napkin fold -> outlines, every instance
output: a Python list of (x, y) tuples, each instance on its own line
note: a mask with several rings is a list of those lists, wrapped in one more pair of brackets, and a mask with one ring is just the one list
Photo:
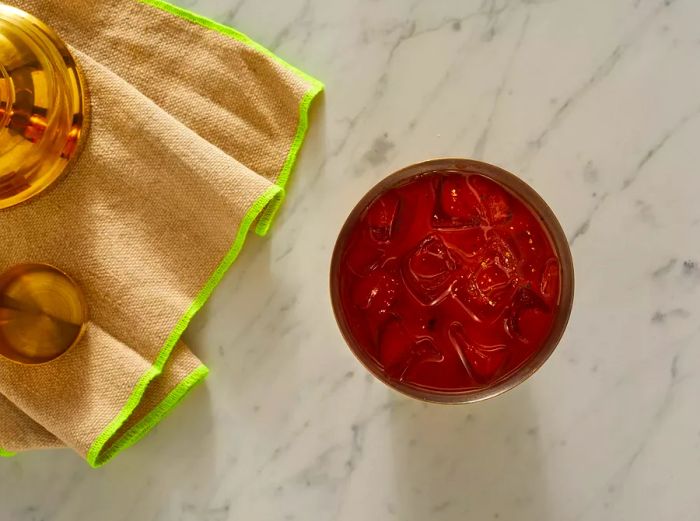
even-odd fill
[(30, 12), (54, 28), (69, 45), (87, 79), (91, 101), (91, 124), (84, 150), (62, 182), (31, 202), (0, 212), (0, 232), (4, 246), (0, 254), (0, 271), (19, 262), (43, 262), (55, 265), (72, 276), (85, 292), (91, 319), (83, 339), (64, 356), (44, 365), (24, 366), (0, 358), (0, 457), (32, 449), (70, 447), (97, 468), (145, 435), (207, 374), (207, 369), (179, 338), (236, 258), (250, 229), (265, 235), (284, 196), (284, 189), (307, 130), (309, 106), (323, 84), (288, 64), (241, 33), (159, 0), (8, 0), (10, 4)]

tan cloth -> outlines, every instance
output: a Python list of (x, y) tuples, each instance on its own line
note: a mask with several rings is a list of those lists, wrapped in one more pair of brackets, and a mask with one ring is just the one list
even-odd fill
[(0, 450), (18, 451), (67, 445), (97, 466), (142, 435), (151, 423), (182, 394), (178, 389), (201, 370), (201, 363), (178, 339), (196, 300), (200, 305), (215, 281), (209, 280), (229, 265), (247, 227), (265, 205), (281, 196), (277, 177), (293, 160), (306, 102), (320, 90), (320, 84), (246, 43), (135, 0), (9, 0), (11, 4), (32, 13), (54, 27), (67, 42), (84, 71), (91, 94), (92, 119), (87, 145), (68, 176), (43, 196), (26, 204), (0, 212), (0, 234), (3, 238), (0, 271), (18, 262), (46, 262), (60, 267), (76, 279), (86, 293), (92, 319), (84, 338), (65, 356), (42, 366), (21, 366), (0, 358)]

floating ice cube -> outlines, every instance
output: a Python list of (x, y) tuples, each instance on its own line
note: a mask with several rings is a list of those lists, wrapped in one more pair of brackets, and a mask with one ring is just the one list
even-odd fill
[(402, 269), (403, 277), (410, 292), (419, 300), (426, 305), (433, 305), (444, 299), (449, 292), (450, 286), (456, 278), (456, 273), (460, 265), (460, 260), (443, 241), (441, 237), (435, 234), (431, 234), (422, 241), (409, 255)]
[(525, 343), (529, 342), (521, 328), (520, 320), (524, 312), (532, 310), (545, 313), (549, 311), (549, 308), (541, 296), (534, 291), (529, 287), (520, 287), (516, 292), (505, 321), (505, 328), (507, 333), (513, 338)]
[(437, 228), (451, 228), (472, 227), (482, 225), (481, 205), (477, 196), (469, 186), (466, 175), (458, 173), (441, 177), (437, 190), (435, 208), (433, 218), (433, 225)]
[(354, 288), (353, 295), (353, 301), (354, 305), (361, 309), (371, 311), (375, 313), (386, 313), (395, 301), (399, 284), (397, 274), (382, 269), (374, 271), (359, 281)]
[(545, 301), (551, 305), (557, 302), (559, 291), (559, 264), (556, 258), (550, 258), (545, 263), (540, 284), (540, 291)]
[(380, 334), (380, 360), (387, 375), (395, 380), (402, 381), (407, 372), (416, 368), (419, 364), (428, 363), (438, 363), (444, 361), (444, 356), (436, 347), (432, 339), (425, 337), (416, 337), (410, 334), (403, 324), (401, 318), (396, 317), (385, 325)]
[(512, 196), (504, 189), (496, 183), (485, 177), (478, 175), (472, 175), (469, 179), (469, 184), (476, 192), (485, 212), (486, 219), (490, 225), (496, 225), (503, 224), (511, 220), (513, 215), (512, 206)]
[(499, 232), (492, 230), (487, 233), (487, 245), (483, 257), (491, 260), (508, 273), (510, 277), (515, 277), (517, 269), (521, 259), (520, 254), (507, 238)]
[(361, 234), (359, 237), (355, 237), (349, 245), (344, 256), (344, 261), (350, 271), (359, 276), (366, 276), (380, 266), (385, 259), (385, 251), (380, 248), (367, 237)]
[(540, 229), (538, 224), (532, 216), (528, 216), (518, 215), (505, 228), (507, 232), (502, 232), (515, 255), (518, 257), (522, 272), (526, 277), (530, 278), (538, 276), (551, 250), (546, 237)]
[(451, 291), (452, 295), (464, 308), (475, 321), (482, 323), (492, 323), (503, 314), (514, 293), (519, 281), (516, 256), (502, 238), (490, 231), (487, 244), (480, 255), (481, 259), (478, 264), (470, 264), (467, 269), (462, 272), (453, 285)]
[(489, 346), (479, 344), (468, 339), (464, 327), (461, 323), (455, 322), (449, 326), (448, 335), (463, 365), (469, 374), (476, 380), (480, 382), (484, 382), (491, 381), (504, 366), (509, 354), (507, 347), (504, 345), (495, 345)]
[(480, 323), (487, 324), (492, 323), (502, 316), (506, 309), (514, 292), (514, 283), (507, 273), (495, 264), (483, 263), (476, 271), (469, 274), (465, 274), (458, 278), (451, 288), (451, 295), (458, 301), (473, 320)]
[(383, 194), (372, 203), (367, 210), (366, 218), (369, 227), (370, 235), (374, 240), (380, 243), (390, 242), (399, 210), (400, 200), (394, 192), (390, 191)]
[(470, 228), (457, 228), (446, 230), (439, 230), (441, 234), (450, 246), (459, 251), (460, 255), (469, 261), (482, 256), (488, 244), (486, 236), (486, 231), (480, 227), (472, 227)]

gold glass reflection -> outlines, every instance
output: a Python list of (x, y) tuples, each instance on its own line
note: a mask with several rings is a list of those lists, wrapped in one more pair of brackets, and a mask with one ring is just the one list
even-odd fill
[(0, 355), (13, 361), (25, 364), (38, 364), (54, 360), (78, 342), (84, 330), (87, 319), (87, 306), (81, 290), (69, 276), (57, 268), (43, 264), (22, 264), (11, 268), (0, 276)]
[(76, 155), (85, 136), (88, 106), (85, 83), (74, 59), (56, 33), (36, 18), (18, 9), (0, 4), (0, 209), (9, 207), (30, 199), (57, 181), (65, 171), (72, 157)]

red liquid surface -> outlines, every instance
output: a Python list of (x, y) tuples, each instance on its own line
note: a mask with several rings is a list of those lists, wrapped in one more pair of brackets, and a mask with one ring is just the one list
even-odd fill
[(444, 171), (415, 176), (380, 194), (361, 214), (350, 233), (341, 256), (339, 274), (340, 301), (350, 333), (382, 372), (389, 378), (417, 388), (449, 392), (466, 391), (489, 387), (506, 378), (524, 364), (540, 349), (550, 333), (558, 310), (560, 291), (560, 264), (550, 239), (538, 216), (519, 198), (495, 182), (478, 174)]

